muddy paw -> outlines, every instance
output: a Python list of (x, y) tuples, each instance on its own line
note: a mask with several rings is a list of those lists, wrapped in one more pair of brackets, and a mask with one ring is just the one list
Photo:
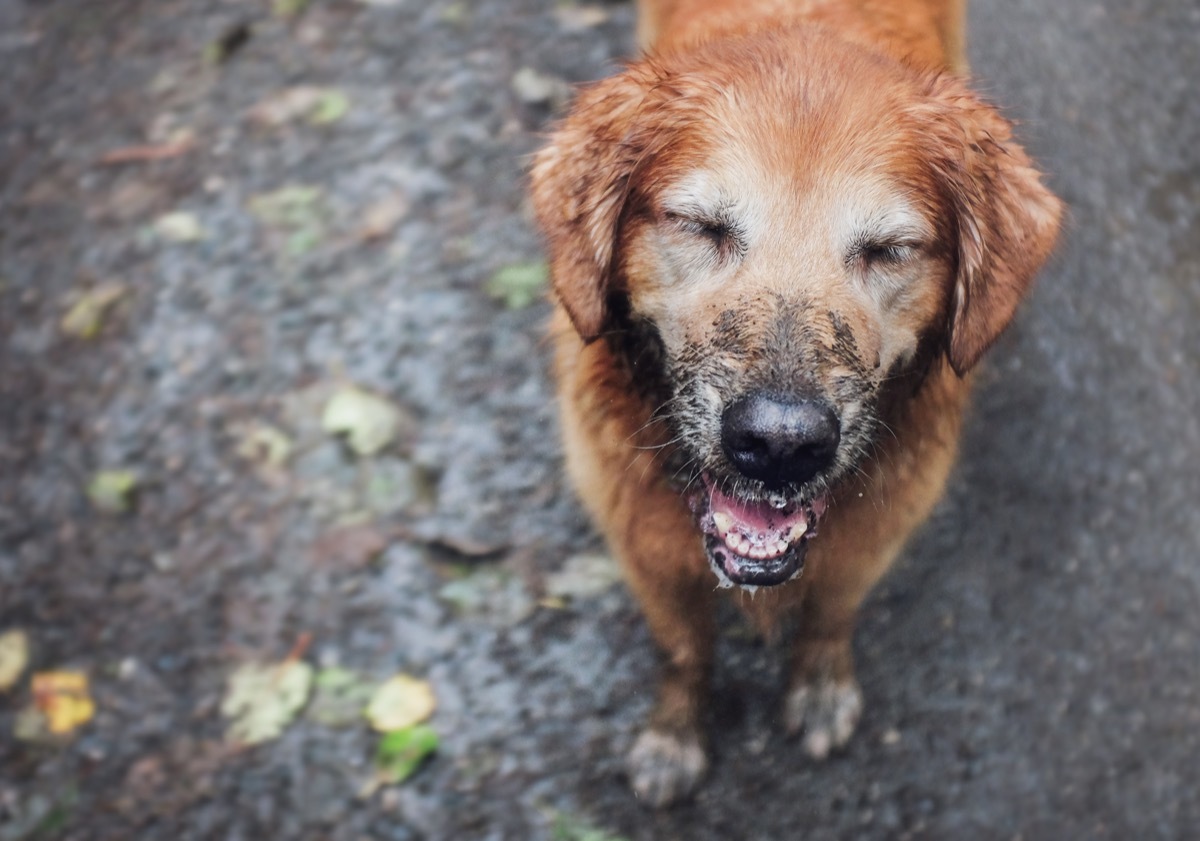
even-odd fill
[(784, 719), (788, 733), (793, 735), (803, 730), (803, 749), (815, 759), (824, 759), (833, 748), (843, 746), (854, 732), (862, 710), (862, 695), (857, 683), (852, 681), (825, 681), (798, 685), (791, 690), (785, 702)]
[(703, 746), (695, 734), (675, 734), (647, 728), (637, 739), (627, 758), (627, 768), (633, 790), (639, 798), (651, 805), (661, 807), (677, 801), (691, 792), (707, 770), (708, 762)]

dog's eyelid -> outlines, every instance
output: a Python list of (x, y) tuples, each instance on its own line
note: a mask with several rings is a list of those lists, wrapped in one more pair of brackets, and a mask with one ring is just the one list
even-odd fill
[(742, 254), (746, 248), (743, 234), (730, 217), (725, 213), (720, 211), (713, 213), (693, 209), (681, 210), (666, 209), (662, 213), (662, 217), (665, 222), (682, 231), (708, 240), (722, 252)]
[(922, 240), (903, 235), (892, 237), (860, 237), (853, 241), (846, 253), (845, 261), (848, 266), (857, 263), (869, 265), (886, 264), (900, 264), (908, 261), (923, 252), (926, 246)]

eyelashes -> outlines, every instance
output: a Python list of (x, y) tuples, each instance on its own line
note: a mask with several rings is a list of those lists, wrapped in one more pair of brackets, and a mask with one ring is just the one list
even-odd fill
[(898, 266), (906, 263), (920, 252), (922, 246), (917, 242), (903, 239), (891, 240), (880, 240), (863, 237), (854, 241), (846, 253), (844, 260), (847, 266), (867, 269), (875, 267), (884, 268)]
[(668, 225), (689, 236), (704, 242), (720, 257), (724, 258), (744, 256), (747, 248), (744, 234), (731, 219), (723, 214), (685, 214), (674, 212), (667, 212), (663, 215)]

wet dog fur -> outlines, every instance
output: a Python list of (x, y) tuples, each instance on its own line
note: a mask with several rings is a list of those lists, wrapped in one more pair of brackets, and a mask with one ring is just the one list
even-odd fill
[[(846, 742), (862, 710), (850, 643), (859, 605), (940, 497), (955, 455), (972, 369), (1011, 318), (1056, 239), (1061, 209), (1000, 114), (966, 87), (959, 0), (647, 0), (639, 7), (639, 35), (647, 54), (619, 74), (585, 89), (533, 164), (532, 199), (547, 241), (557, 305), (552, 327), (568, 471), (585, 506), (606, 537), (665, 657), (657, 705), (627, 760), (636, 794), (659, 806), (691, 792), (708, 768), (704, 714), (716, 630), (713, 606), (719, 587), (731, 587), (740, 606), (766, 632), (794, 614), (797, 628), (782, 723), (815, 758)], [(819, 428), (820, 443), (796, 456), (796, 429)], [(788, 453), (781, 468), (760, 453)], [(738, 439), (747, 423), (762, 437)]]

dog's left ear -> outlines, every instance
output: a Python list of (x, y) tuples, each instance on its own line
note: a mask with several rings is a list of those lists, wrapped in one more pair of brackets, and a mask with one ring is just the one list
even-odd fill
[(1034, 276), (1050, 254), (1058, 233), (1063, 204), (1042, 184), (1041, 175), (1023, 149), (1012, 138), (1012, 125), (953, 77), (941, 77), (933, 82), (922, 116), (934, 146), (935, 168), (952, 205), (956, 231), (958, 267), (953, 292), (949, 327), (948, 358), (960, 377), (973, 367), (1011, 321), (1021, 300), (1032, 286)]
[(581, 337), (588, 343), (598, 337), (604, 328), (619, 221), (634, 171), (644, 156), (647, 134), (638, 121), (649, 86), (643, 70), (636, 65), (618, 75), (583, 89), (568, 117), (551, 136), (548, 145), (536, 155), (531, 172), (532, 198), (538, 221), (546, 237), (554, 291)]

